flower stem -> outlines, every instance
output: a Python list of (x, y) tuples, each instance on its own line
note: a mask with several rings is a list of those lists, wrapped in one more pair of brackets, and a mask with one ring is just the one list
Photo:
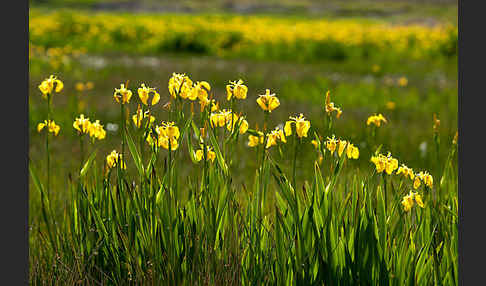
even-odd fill
[[(47, 194), (49, 200), (50, 194), (50, 163), (49, 144), (49, 130), (47, 130), (46, 135), (46, 154), (47, 158), (46, 162), (47, 166)], [(47, 118), (49, 124), (51, 117), (51, 94), (49, 94), (51, 93), (47, 94)]]
[(292, 183), (295, 191), (297, 189), (296, 182), (296, 165), (298, 149), (298, 143), (299, 143), (296, 135), (294, 133), (294, 152), (293, 165), (293, 169), (292, 173), (293, 175), (293, 179)]

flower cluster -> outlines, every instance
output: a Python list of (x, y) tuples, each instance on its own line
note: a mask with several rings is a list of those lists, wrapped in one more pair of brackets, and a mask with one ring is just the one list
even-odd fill
[[(346, 149), (346, 156), (350, 159), (358, 159), (359, 157), (359, 151), (358, 147), (354, 146), (352, 143), (345, 140), (335, 138), (335, 135), (332, 135), (332, 138), (327, 137), (327, 139), (325, 143), (325, 147), (331, 152), (331, 155), (333, 155), (337, 148), (337, 153), (340, 158)], [(318, 142), (316, 140), (312, 140), (315, 142), (310, 142), (315, 145), (313, 146), (318, 146)]]
[(223, 110), (216, 112), (210, 113), (210, 119), (211, 127), (222, 127), (226, 126), (228, 131), (233, 131), (239, 124), (239, 133), (244, 134), (248, 130), (249, 124), (245, 118), (234, 113), (230, 110), (223, 109)]
[(248, 89), (246, 85), (243, 85), (243, 81), (240, 79), (237, 81), (232, 81), (228, 82), (231, 84), (227, 85), (226, 84), (227, 97), (228, 102), (233, 96), (238, 99), (245, 99), (247, 95)]
[(249, 135), (248, 140), (249, 140), (247, 144), (250, 147), (254, 147), (260, 144), (263, 144), (264, 142), (264, 133), (260, 131), (257, 131), (258, 136), (253, 135)]
[(342, 111), (339, 107), (335, 107), (333, 102), (330, 101), (330, 91), (327, 91), (326, 94), (326, 100), (325, 109), (326, 113), (330, 116), (332, 113), (332, 112), (336, 111), (336, 118), (339, 118), (342, 113)]
[(146, 139), (148, 143), (152, 146), (156, 145), (157, 147), (161, 147), (165, 149), (173, 151), (177, 150), (179, 145), (177, 141), (180, 135), (179, 129), (174, 122), (164, 122), (159, 126), (155, 127), (156, 134), (151, 134)]
[(51, 94), (54, 90), (57, 94), (58, 93), (62, 90), (64, 85), (62, 81), (58, 79), (53, 75), (50, 76), (50, 77), (41, 82), (41, 83), (38, 87), (40, 90), (44, 99), (47, 99), (47, 96)]
[(84, 117), (84, 114), (81, 114), (73, 123), (73, 127), (77, 130), (79, 135), (85, 134), (89, 134), (90, 137), (93, 138), (100, 140), (104, 139), (106, 136), (106, 132), (103, 127), (103, 125), (101, 125), (99, 120), (94, 121), (96, 122), (91, 122), (89, 119)]
[(389, 151), (386, 157), (382, 154), (378, 154), (377, 156), (372, 156), (371, 158), (371, 162), (375, 163), (376, 171), (381, 174), (384, 170), (388, 175), (391, 175), (398, 167), (398, 160), (392, 157), (390, 152)]
[(84, 82), (79, 82), (75, 84), (75, 89), (80, 92), (87, 91), (85, 90), (90, 90), (94, 88), (94, 86), (93, 82), (87, 81), (89, 82), (83, 83)]
[(281, 128), (277, 128), (273, 130), (269, 133), (267, 135), (267, 143), (265, 147), (265, 148), (269, 148), (272, 146), (273, 146), (277, 145), (277, 141), (282, 141), (280, 142), (287, 143), (284, 132)]
[(138, 94), (140, 99), (144, 105), (148, 105), (148, 103), (149, 97), (152, 92), (153, 96), (152, 100), (150, 104), (152, 106), (158, 103), (160, 99), (160, 95), (155, 89), (155, 88), (148, 87), (143, 83), (142, 83), (140, 88), (138, 88)]
[(121, 86), (119, 89), (115, 88), (114, 97), (117, 103), (125, 104), (129, 102), (132, 95), (132, 91), (126, 88), (125, 85), (126, 84), (121, 84)]
[(113, 150), (108, 156), (107, 154), (106, 161), (107, 165), (110, 169), (116, 166), (120, 163), (120, 167), (123, 169), (126, 169), (126, 165), (122, 157), (122, 154), (117, 153), (116, 150)]
[(139, 106), (136, 114), (132, 115), (132, 120), (134, 124), (137, 128), (141, 128), (142, 124), (142, 123), (145, 119), (149, 118), (148, 126), (150, 127), (153, 122), (155, 121), (155, 117), (151, 115), (150, 115), (148, 110), (142, 113), (142, 111)]
[(266, 89), (266, 90), (265, 94), (261, 95), (260, 94), (257, 100), (256, 100), (259, 106), (265, 111), (270, 112), (275, 109), (280, 105), (279, 99), (275, 96), (275, 92), (271, 94), (269, 89)]
[(193, 82), (192, 81), (189, 77), (184, 74), (173, 73), (172, 77), (169, 80), (168, 87), (170, 95), (174, 98), (180, 97), (184, 99), (189, 97), (189, 96), (192, 92), (192, 86)]
[(373, 124), (378, 127), (380, 127), (382, 123), (387, 123), (387, 121), (385, 117), (380, 113), (381, 114), (376, 115), (376, 114), (369, 117), (368, 116), (367, 122), (366, 124), (368, 125)]
[(285, 123), (285, 128), (284, 126), (285, 134), (286, 136), (290, 136), (292, 133), (292, 124), (295, 124), (296, 130), (296, 134), (297, 134), (299, 138), (306, 137), (307, 137), (308, 130), (310, 129), (310, 121), (306, 120), (302, 113), (298, 115), (300, 116), (291, 117), (293, 116), (289, 117), (291, 119)]
[(42, 123), (39, 123), (37, 126), (37, 131), (40, 132), (45, 128), (43, 127), (47, 127), (48, 132), (53, 133), (54, 133), (55, 136), (57, 136), (60, 130), (60, 126), (56, 124), (53, 120), (46, 120)]
[(404, 196), (401, 203), (403, 206), (405, 212), (407, 212), (411, 210), (414, 205), (414, 201), (422, 208), (426, 207), (422, 200), (421, 195), (415, 192), (410, 191), (408, 195)]
[[(209, 161), (214, 162), (216, 155), (214, 151), (212, 151), (212, 148), (208, 146), (206, 146), (206, 161)], [(204, 145), (201, 144), (200, 147), (202, 149), (195, 151), (195, 155), (196, 161), (200, 161), (203, 159), (204, 155)]]

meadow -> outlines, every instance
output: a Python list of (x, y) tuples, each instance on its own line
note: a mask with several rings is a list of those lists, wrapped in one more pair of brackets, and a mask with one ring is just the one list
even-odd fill
[[(108, 284), (231, 285), (235, 284), (322, 285), (457, 285), (457, 27), (448, 21), (435, 26), (394, 24), (382, 19), (305, 17), (288, 15), (180, 14), (127, 13), (32, 9), (29, 16), (29, 147), (30, 189), (29, 196), (30, 284)], [(56, 125), (41, 125), (47, 119), (54, 120)], [(141, 125), (134, 124), (139, 113)]]

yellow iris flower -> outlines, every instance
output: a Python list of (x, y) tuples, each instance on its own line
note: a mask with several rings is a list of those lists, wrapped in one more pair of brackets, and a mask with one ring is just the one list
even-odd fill
[(60, 126), (55, 123), (54, 121), (50, 120), (46, 120), (42, 123), (39, 123), (37, 127), (37, 131), (40, 132), (45, 128), (43, 127), (47, 127), (48, 132), (53, 133), (54, 133), (55, 136), (57, 136), (60, 130)]
[(280, 142), (286, 143), (287, 142), (283, 130), (277, 127), (277, 128), (273, 130), (268, 134), (267, 135), (267, 143), (265, 148), (269, 148), (272, 146), (277, 145), (277, 141), (282, 141)]
[(228, 102), (232, 97), (233, 96), (236, 98), (240, 99), (244, 99), (246, 98), (248, 89), (246, 85), (243, 85), (243, 81), (240, 79), (237, 81), (230, 81), (230, 85), (226, 85), (227, 97)]
[(120, 162), (121, 162), (121, 167), (122, 169), (126, 169), (126, 165), (122, 158), (122, 154), (117, 153), (116, 150), (113, 150), (108, 156), (107, 154), (106, 160), (107, 164), (110, 169), (114, 167)]
[(211, 88), (208, 82), (204, 81), (200, 81), (202, 82), (196, 82), (196, 83), (188, 95), (188, 97), (190, 100), (194, 100), (199, 99), (200, 101), (208, 98), (208, 93), (211, 89)]
[(416, 174), (416, 176), (413, 187), (416, 189), (421, 185), (421, 180), (427, 187), (432, 188), (433, 186), (433, 177), (427, 172), (426, 171), (424, 172), (421, 171), (420, 173)]
[(327, 91), (326, 94), (326, 102), (325, 109), (326, 113), (330, 116), (332, 112), (336, 111), (336, 118), (339, 118), (342, 113), (342, 111), (339, 107), (335, 107), (333, 102), (330, 101), (330, 91)]
[[(214, 151), (212, 151), (212, 148), (208, 146), (206, 146), (206, 157), (207, 155), (206, 161), (212, 160), (210, 161), (213, 162), (214, 162), (216, 155)], [(204, 147), (202, 144), (200, 149), (195, 152), (196, 161), (198, 161), (198, 162), (202, 160), (204, 156)]]
[[(132, 119), (134, 123), (137, 128), (140, 128), (143, 120), (149, 117), (149, 111), (145, 111), (142, 116), (142, 111), (139, 107), (137, 110), (137, 113), (132, 116)], [(149, 123), (149, 127), (155, 121), (155, 117), (151, 115), (150, 116)]]
[(248, 140), (249, 138), (248, 145), (250, 147), (254, 147), (260, 144), (263, 144), (264, 142), (264, 134), (262, 132), (258, 131), (258, 136), (250, 135), (249, 134)]
[(81, 135), (82, 133), (86, 134), (90, 131), (89, 130), (91, 123), (89, 119), (84, 117), (84, 114), (81, 114), (78, 118), (77, 117), (73, 123), (73, 126)]
[[(157, 146), (169, 150), (169, 143), (170, 145), (170, 150), (175, 151), (178, 147), (178, 141), (177, 141), (180, 136), (179, 128), (175, 124), (174, 122), (162, 122), (161, 126), (155, 126), (156, 136)], [(152, 139), (153, 134), (149, 134), (151, 135), (147, 137), (147, 141), (151, 146), (155, 143), (153, 137)]]
[(153, 97), (151, 103), (152, 106), (158, 103), (160, 99), (160, 95), (155, 89), (155, 88), (148, 87), (143, 83), (142, 83), (140, 88), (138, 88), (138, 94), (140, 99), (144, 105), (148, 105), (148, 100), (151, 92), (152, 94), (153, 92)]
[(271, 94), (269, 89), (266, 89), (266, 91), (264, 95), (259, 95), (259, 98), (256, 100), (259, 106), (265, 111), (271, 112), (273, 110), (277, 108), (280, 104), (279, 100), (278, 99), (275, 95), (275, 93)]
[(285, 133), (286, 136), (290, 136), (292, 133), (292, 127), (291, 129), (292, 124), (295, 124), (296, 128), (296, 132), (299, 138), (306, 137), (311, 125), (309, 120), (305, 120), (305, 119), (302, 113), (297, 117), (288, 117), (292, 120), (290, 120), (286, 122), (284, 127)]
[(199, 99), (200, 108), (201, 106), (201, 112), (203, 112), (205, 108), (205, 107), (210, 105), (211, 109), (210, 111), (213, 112), (217, 111), (219, 108), (219, 103), (214, 99), (209, 99), (206, 97)]
[(355, 147), (352, 143), (348, 142), (347, 151), (346, 149), (346, 154), (349, 159), (358, 159), (359, 157), (359, 151), (358, 147)]
[(168, 86), (169, 92), (174, 99), (175, 97), (179, 96), (184, 99), (188, 97), (192, 90), (193, 81), (187, 76), (185, 74), (181, 74), (173, 73), (172, 77), (169, 79), (169, 83)]
[(123, 104), (129, 103), (130, 99), (132, 95), (132, 91), (126, 88), (124, 84), (121, 84), (121, 86), (119, 89), (115, 88), (114, 97), (116, 101), (117, 102)]
[(380, 127), (382, 123), (387, 123), (387, 121), (385, 117), (380, 113), (381, 114), (376, 115), (376, 114), (369, 117), (368, 117), (367, 121), (367, 125), (373, 124), (378, 127)]
[(89, 135), (91, 138), (95, 138), (99, 140), (101, 140), (105, 138), (106, 136), (106, 132), (103, 127), (104, 126), (100, 124), (99, 120), (97, 120), (89, 125)]
[(52, 93), (53, 90), (58, 93), (59, 92), (63, 89), (63, 82), (58, 79), (53, 75), (50, 76), (50, 77), (41, 82), (41, 83), (38, 87), (40, 90), (44, 99), (47, 99), (47, 95)]
[(439, 132), (440, 122), (440, 121), (435, 113), (433, 115), (433, 120), (434, 122), (433, 127), (434, 133), (438, 133)]
[(380, 173), (384, 171), (388, 174), (391, 175), (395, 169), (396, 170), (398, 167), (398, 160), (392, 157), (390, 151), (387, 156), (380, 154), (377, 156), (372, 156), (371, 161), (375, 164), (376, 170), (379, 174)]
[(327, 141), (325, 143), (326, 148), (331, 152), (331, 156), (333, 154), (336, 149), (336, 148), (338, 144), (338, 140), (335, 139), (335, 135), (332, 135), (332, 138), (327, 137)]
[(412, 180), (414, 180), (415, 175), (412, 169), (403, 164), (398, 168), (398, 169), (396, 173), (397, 175), (399, 174), (403, 174), (404, 177), (408, 177), (407, 176)]
[(89, 90), (93, 89), (94, 85), (92, 82), (88, 82), (84, 83), (80, 82), (77, 82), (75, 85), (75, 89), (78, 91), (83, 92), (81, 91)]
[(405, 212), (409, 212), (414, 205), (414, 201), (422, 208), (426, 207), (425, 206), (425, 204), (423, 203), (421, 195), (416, 193), (417, 192), (410, 191), (408, 195), (404, 196), (401, 203), (403, 206)]

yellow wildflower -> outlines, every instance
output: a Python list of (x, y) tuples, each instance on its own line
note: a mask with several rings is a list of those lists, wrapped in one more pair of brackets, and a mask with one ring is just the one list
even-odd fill
[(317, 140), (313, 139), (312, 141), (311, 139), (311, 143), (317, 150), (319, 146), (319, 142)]
[(410, 190), (409, 194), (403, 197), (402, 202), (401, 202), (404, 208), (405, 213), (406, 212), (410, 211), (414, 204), (414, 200), (421, 208), (425, 208), (425, 204), (423, 203), (421, 195), (415, 192), (411, 191)]
[(209, 99), (206, 97), (204, 97), (200, 99), (199, 102), (201, 108), (201, 112), (203, 112), (206, 106), (210, 105), (211, 109), (211, 112), (214, 112), (218, 110), (219, 109), (219, 105), (217, 101), (214, 99)]
[(258, 136), (250, 135), (249, 134), (248, 140), (249, 138), (248, 145), (250, 147), (254, 147), (260, 144), (263, 144), (264, 142), (264, 134), (262, 132), (258, 131)]
[(123, 169), (126, 169), (126, 165), (122, 158), (122, 154), (117, 153), (116, 150), (113, 150), (108, 156), (107, 154), (106, 160), (107, 164), (110, 169), (116, 166), (117, 166), (118, 163), (121, 162), (121, 166), (119, 166)]
[(348, 143), (347, 151), (347, 157), (351, 159), (358, 159), (359, 157), (359, 151), (358, 147), (355, 147), (352, 143)]
[(49, 133), (54, 133), (55, 136), (57, 136), (60, 130), (60, 126), (55, 123), (54, 121), (50, 120), (46, 120), (42, 123), (39, 123), (37, 127), (37, 131), (40, 132), (42, 131), (44, 127), (47, 127)]
[(456, 131), (455, 135), (452, 142), (454, 145), (457, 144), (458, 140), (458, 131)]
[(51, 76), (43, 81), (42, 82), (38, 87), (40, 90), (42, 94), (43, 98), (47, 99), (47, 95), (52, 93), (53, 90), (58, 93), (59, 92), (63, 89), (63, 82), (58, 79), (53, 75), (51, 75)]
[(264, 95), (259, 95), (259, 98), (256, 100), (259, 106), (265, 111), (271, 112), (273, 110), (277, 108), (280, 104), (279, 100), (278, 99), (275, 95), (275, 93), (271, 94), (269, 89), (266, 89), (266, 91)]
[(336, 111), (336, 118), (339, 118), (342, 112), (343, 111), (339, 108), (334, 106), (334, 103), (330, 101), (330, 91), (327, 91), (326, 94), (326, 102), (325, 109), (326, 113), (330, 116), (332, 112)]
[(249, 127), (249, 125), (247, 121), (247, 120), (242, 117), (241, 116), (240, 120), (239, 133), (242, 134), (246, 133)]
[(434, 112), (433, 116), (433, 120), (434, 122), (433, 127), (434, 133), (438, 133), (439, 132), (440, 120), (438, 119), (436, 114)]
[(287, 142), (283, 130), (277, 127), (277, 128), (273, 130), (268, 134), (267, 135), (267, 142), (266, 147), (267, 149), (271, 147), (272, 146), (277, 145), (277, 141), (282, 141), (280, 142), (286, 143)]
[[(179, 129), (174, 122), (162, 122), (161, 126), (155, 126), (155, 130), (157, 134), (156, 140), (157, 142), (157, 146), (169, 150), (169, 144), (171, 150), (174, 151), (179, 147), (177, 139), (179, 138), (180, 134)], [(154, 145), (154, 140), (151, 135), (147, 137), (147, 140), (150, 145)]]
[[(142, 111), (139, 106), (138, 110), (137, 108), (137, 113), (132, 116), (133, 123), (134, 123), (136, 127), (140, 128), (143, 120), (149, 117), (149, 111), (145, 111), (142, 116)], [(149, 122), (149, 126), (155, 121), (155, 117), (151, 115), (150, 114)]]
[[(123, 104), (129, 103), (130, 99), (132, 95), (132, 91), (126, 88), (124, 84), (121, 84), (121, 88), (119, 89), (115, 88), (114, 97), (116, 101), (117, 102)], [(121, 103), (120, 101), (121, 99)]]
[(104, 126), (100, 124), (99, 120), (94, 121), (96, 122), (90, 124), (89, 129), (89, 135), (91, 138), (95, 138), (99, 140), (101, 140), (105, 138), (106, 136), (106, 132), (103, 127)]
[(380, 113), (381, 114), (375, 115), (377, 114), (370, 116), (367, 120), (367, 125), (370, 125), (372, 123), (378, 127), (382, 126), (381, 125), (381, 122), (386, 123), (387, 123), (387, 121), (385, 117)]
[(404, 196), (401, 203), (403, 206), (405, 212), (406, 212), (410, 211), (414, 204), (414, 194), (411, 190), (410, 193), (408, 195)]
[(230, 85), (226, 85), (227, 95), (227, 100), (229, 101), (232, 97), (233, 96), (236, 98), (240, 99), (244, 99), (246, 98), (248, 89), (246, 85), (243, 85), (243, 81), (240, 79), (237, 81), (230, 81)]
[(426, 207), (425, 206), (425, 205), (422, 200), (422, 198), (420, 194), (415, 193), (414, 196), (416, 203), (422, 208)]
[(387, 156), (380, 154), (377, 156), (372, 156), (371, 161), (375, 164), (376, 170), (379, 174), (380, 173), (384, 171), (388, 174), (391, 175), (395, 169), (396, 170), (398, 167), (398, 160), (392, 157), (390, 151)]
[(76, 90), (81, 92), (87, 90), (91, 90), (94, 86), (95, 85), (91, 82), (87, 82), (85, 83), (81, 82), (77, 82), (75, 85), (75, 88)]
[(336, 149), (336, 148), (338, 144), (338, 140), (336, 140), (334, 135), (332, 135), (332, 138), (327, 137), (327, 141), (325, 143), (326, 148), (331, 152), (331, 156), (333, 154)]
[(340, 158), (343, 152), (344, 152), (345, 148), (348, 143), (346, 140), (340, 140), (339, 138), (338, 143), (338, 155)]
[(307, 137), (308, 130), (310, 129), (310, 121), (306, 120), (305, 119), (302, 113), (297, 117), (288, 117), (292, 120), (287, 121), (284, 128), (286, 136), (290, 136), (292, 133), (292, 123), (294, 123), (296, 127), (296, 132), (299, 138), (306, 137)]
[(89, 120), (89, 118), (85, 118), (84, 115), (85, 114), (81, 114), (79, 118), (76, 118), (73, 124), (73, 126), (80, 134), (82, 133), (86, 134), (89, 132), (89, 128), (91, 124), (91, 123)]
[(198, 80), (194, 86), (191, 91), (188, 95), (188, 98), (191, 100), (199, 99), (200, 101), (208, 98), (208, 93), (211, 89), (211, 88), (208, 82), (204, 81), (199, 82)]
[(408, 79), (405, 77), (400, 77), (398, 80), (398, 85), (402, 87), (407, 86), (408, 82)]
[[(420, 185), (420, 181), (424, 182), (424, 183), (427, 187), (432, 188), (433, 186), (433, 177), (427, 172), (426, 171), (424, 172), (421, 171), (420, 173), (416, 174), (416, 178), (414, 182), (414, 188), (417, 189)], [(419, 179), (421, 180), (418, 180)]]
[[(205, 147), (207, 147), (206, 150), (207, 161), (211, 160), (211, 162), (214, 162), (216, 155), (214, 151), (212, 151), (212, 148), (208, 146)], [(196, 151), (195, 153), (196, 161), (200, 161), (203, 159), (204, 155), (203, 149), (204, 149), (203, 145), (201, 145), (201, 149)]]
[(160, 99), (160, 94), (153, 88), (148, 87), (143, 83), (142, 83), (140, 88), (138, 88), (138, 94), (141, 100), (144, 105), (148, 105), (148, 101), (150, 93), (153, 93), (153, 97), (151, 103), (152, 106), (158, 103)]
[(179, 96), (184, 99), (188, 97), (191, 92), (193, 83), (191, 79), (187, 76), (185, 74), (181, 74), (173, 73), (172, 77), (169, 79), (169, 83), (168, 86), (169, 92), (174, 99), (178, 96)]
[(396, 103), (392, 101), (388, 101), (386, 104), (386, 108), (390, 110), (394, 110), (396, 107)]
[(407, 176), (412, 180), (413, 180), (415, 176), (413, 170), (405, 165), (406, 164), (402, 164), (398, 169), (396, 173), (397, 175), (399, 174), (403, 174), (404, 177), (408, 177)]

